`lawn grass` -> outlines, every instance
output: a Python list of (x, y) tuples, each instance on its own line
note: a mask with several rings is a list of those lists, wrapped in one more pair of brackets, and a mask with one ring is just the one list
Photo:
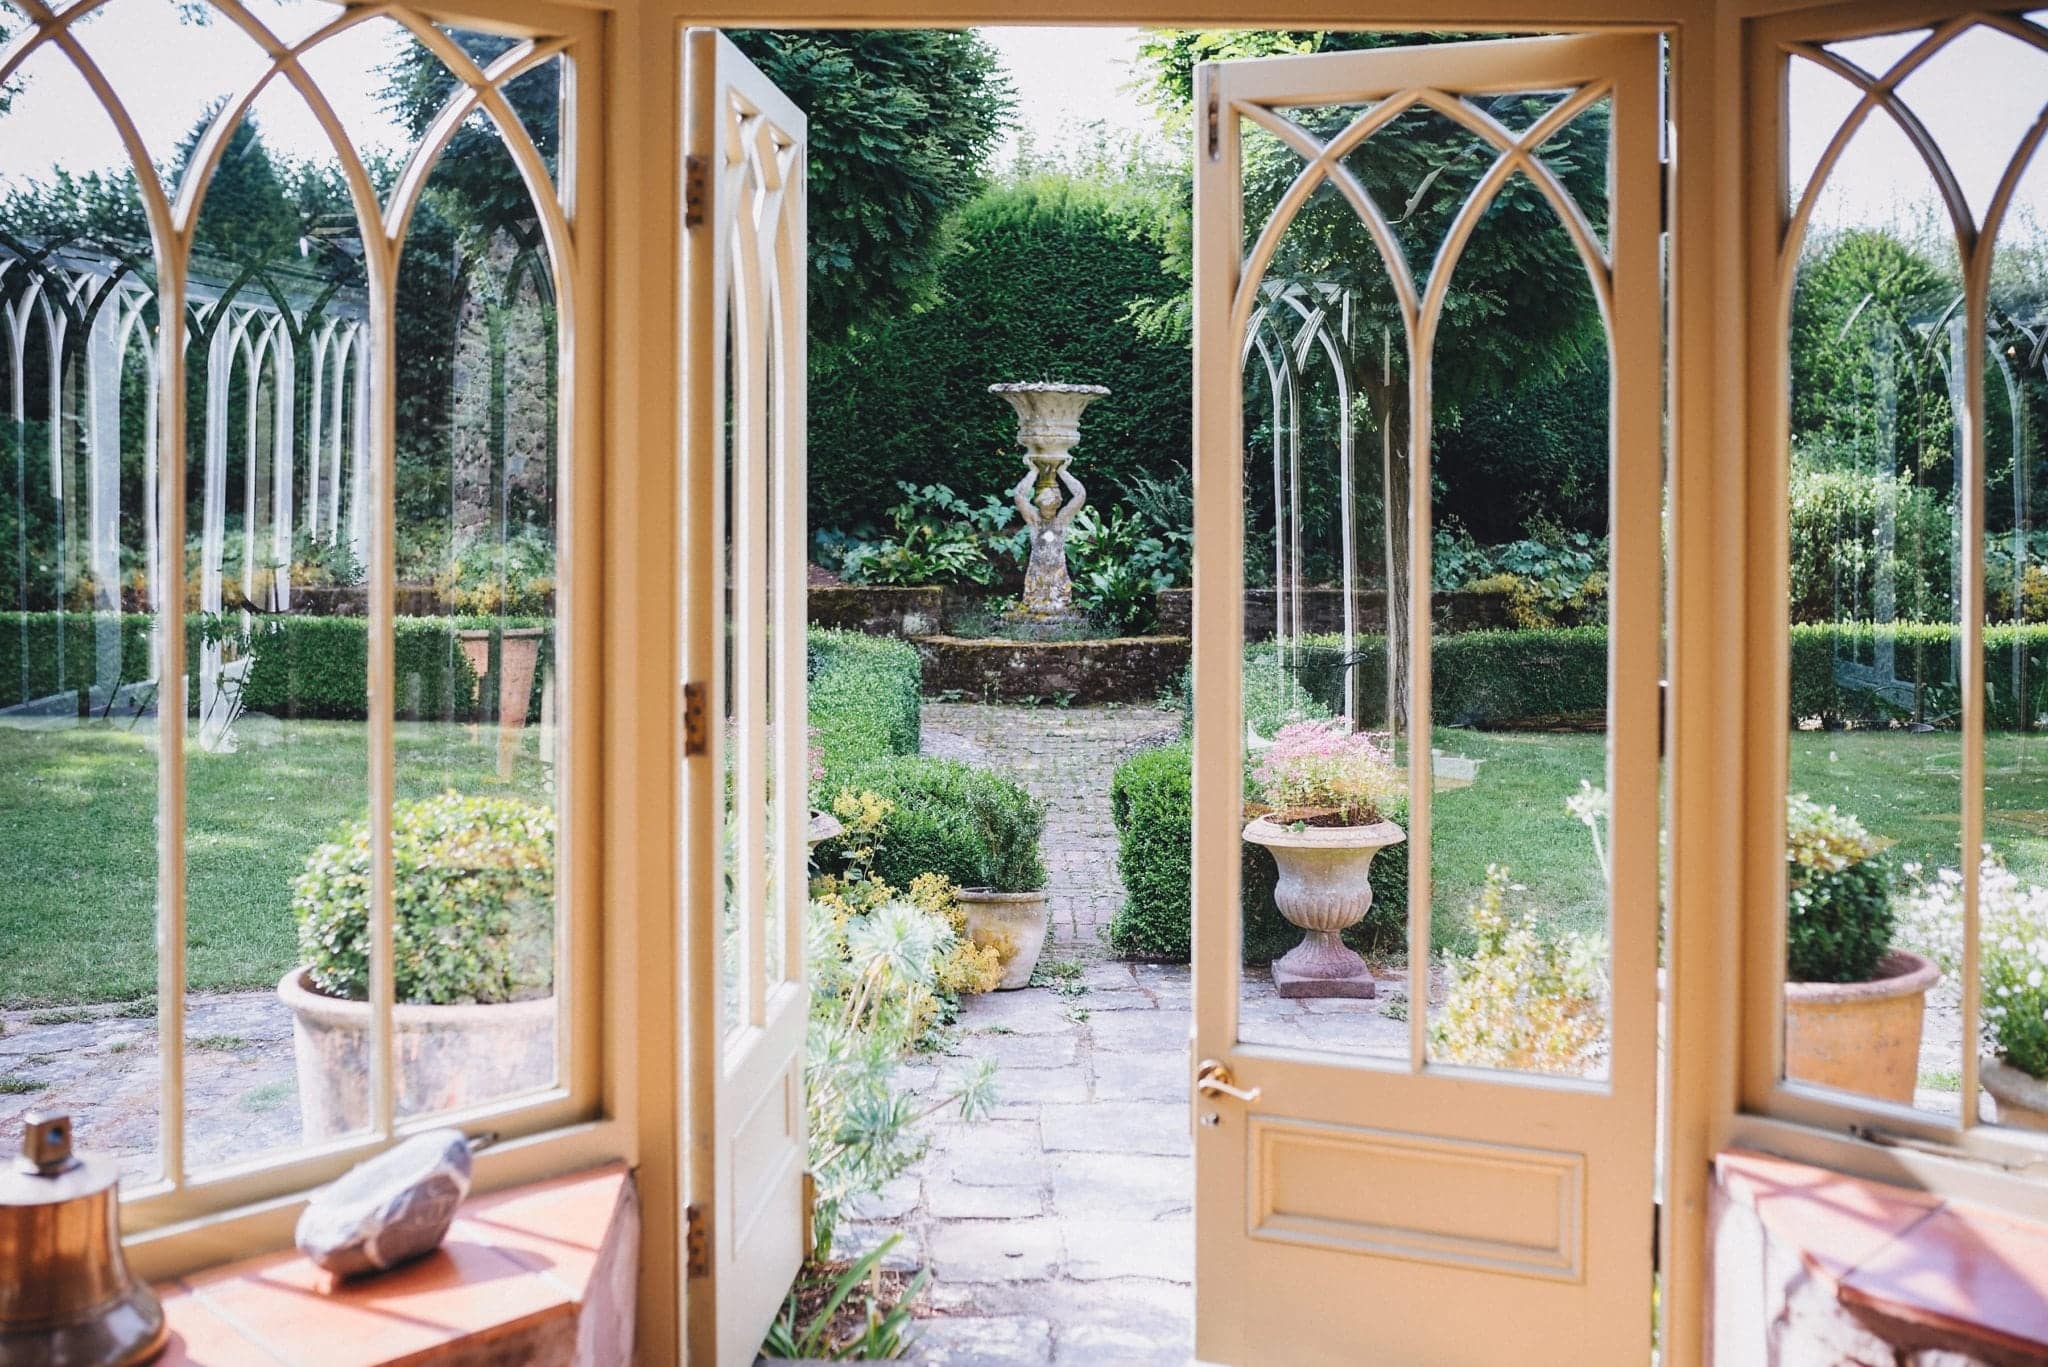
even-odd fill
[[(61, 730), (0, 729), (0, 950), (0, 1003), (12, 1007), (132, 1000), (142, 1012), (156, 988), (156, 754), (152, 736), (100, 724)], [(242, 747), (233, 754), (187, 753), (187, 982), (194, 991), (272, 987), (296, 959), (290, 887), (312, 850), (366, 813), (368, 738), (363, 723), (249, 718), (238, 727)], [(486, 727), (475, 740), (463, 724), (401, 723), (396, 729), (396, 791), (402, 801), (447, 789), (543, 798), (547, 776), (532, 735), (524, 736), (510, 786), (496, 778), (495, 732)]]

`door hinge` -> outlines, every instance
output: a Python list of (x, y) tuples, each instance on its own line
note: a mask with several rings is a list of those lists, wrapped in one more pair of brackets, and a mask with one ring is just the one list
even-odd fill
[(685, 758), (708, 755), (707, 686), (702, 682), (686, 682), (683, 687), (683, 725)]
[(802, 1176), (801, 1200), (802, 1204), (802, 1228), (803, 1246), (807, 1259), (816, 1251), (816, 1215), (817, 1181), (814, 1171), (806, 1170)]
[(1213, 161), (1219, 158), (1221, 128), (1220, 103), (1218, 94), (1212, 89), (1209, 94), (1206, 116), (1207, 157)]
[(1673, 190), (1672, 161), (1661, 159), (1658, 163), (1659, 172), (1658, 181), (1658, 211), (1660, 232), (1669, 233), (1671, 226), (1671, 199)]
[(1661, 1226), (1662, 1202), (1652, 1199), (1651, 1239), (1650, 1262), (1653, 1277), (1661, 1272)]
[(687, 155), (684, 166), (684, 227), (689, 228), (701, 225), (705, 219), (705, 202), (708, 196), (708, 170), (707, 159), (698, 155)]
[(685, 1233), (687, 1278), (694, 1280), (709, 1277), (710, 1265), (708, 1229), (708, 1217), (703, 1206), (696, 1204), (686, 1206), (686, 1229)]

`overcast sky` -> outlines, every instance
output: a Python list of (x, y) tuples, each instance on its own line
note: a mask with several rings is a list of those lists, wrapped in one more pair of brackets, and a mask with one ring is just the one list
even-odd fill
[[(169, 0), (116, 0), (78, 28), (79, 35), (134, 113), (153, 159), (163, 161), (208, 106), (247, 84), (261, 66), (256, 49), (223, 20), (202, 28), (180, 23)], [(1950, 155), (1960, 183), (1979, 212), (2020, 133), (2048, 100), (2048, 59), (2003, 36), (1978, 30), (1952, 46), (1908, 81), (1903, 92)], [(1019, 94), (1019, 125), (996, 155), (998, 166), (1012, 159), (1021, 133), (1042, 151), (1071, 143), (1094, 121), (1122, 131), (1150, 128), (1149, 113), (1130, 90), (1137, 29), (1000, 28), (985, 30), (1014, 78)], [(109, 168), (123, 159), (119, 138), (60, 54), (45, 47), (27, 65), (13, 111), (0, 122), (0, 179), (43, 178), (58, 164), (77, 170)], [(1838, 169), (1820, 217), (1837, 222), (1914, 212), (1932, 201), (1932, 182), (1891, 120), (1871, 119)], [(390, 60), (397, 32), (388, 20), (359, 25), (305, 59), (358, 144), (396, 147), (403, 139), (378, 103), (379, 66)], [(1795, 62), (1792, 151), (1795, 182), (1802, 184), (1836, 122), (1855, 103), (1854, 91), (1832, 76)], [(323, 156), (326, 142), (307, 106), (278, 81), (260, 98), (254, 115), (269, 146), (295, 158)], [(332, 8), (315, 0), (257, 0), (257, 9), (287, 37), (310, 31)], [(2038, 222), (2048, 222), (2048, 151), (2027, 178), (2025, 200)], [(1907, 44), (1901, 39), (1874, 39), (1842, 48), (1852, 59), (1883, 65)]]

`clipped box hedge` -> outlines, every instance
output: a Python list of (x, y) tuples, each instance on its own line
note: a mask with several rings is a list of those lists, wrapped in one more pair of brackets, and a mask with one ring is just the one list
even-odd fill
[(922, 669), (917, 651), (906, 641), (839, 630), (813, 629), (808, 633), (808, 712), (814, 743), (821, 752), (827, 791), (835, 791), (848, 772), (872, 761), (895, 755), (916, 754), (921, 740), (920, 705)]
[[(1119, 839), (1119, 870), (1127, 897), (1111, 923), (1110, 944), (1124, 956), (1185, 961), (1191, 954), (1191, 748), (1182, 743), (1137, 752), (1118, 767), (1111, 786), (1112, 815)], [(1242, 847), (1243, 952), (1246, 962), (1268, 962), (1298, 944), (1303, 934), (1285, 921), (1272, 900), (1278, 873), (1270, 851), (1247, 843)], [(1390, 952), (1403, 946), (1406, 929), (1408, 871), (1404, 848), (1397, 846), (1375, 859), (1371, 874), (1375, 902), (1365, 920), (1344, 935), (1345, 941), (1362, 952)], [(1405, 802), (1389, 815), (1405, 827)]]
[[(1016, 782), (996, 772), (937, 757), (898, 754), (873, 760), (845, 772), (843, 783), (858, 792), (874, 792), (894, 804), (876, 849), (873, 872), (885, 882), (904, 889), (921, 874), (938, 872), (964, 888), (986, 888), (1005, 893), (1039, 891), (1047, 885), (1040, 847), (1046, 807)], [(836, 841), (820, 849), (821, 867), (837, 867), (843, 843)]]
[[(255, 617), (250, 646), (257, 659), (245, 685), (244, 704), (249, 710), (284, 717), (348, 720), (367, 719), (368, 622), (365, 618), (280, 614)], [(117, 626), (120, 649), (119, 681), (132, 684), (149, 679), (151, 615), (146, 614), (0, 613), (0, 698), (10, 705), (73, 690), (83, 695), (99, 680), (98, 643), (103, 627)], [(455, 634), (467, 622), (450, 617), (398, 617), (394, 640), (394, 668), (399, 718), (469, 720), (477, 694), (476, 681)], [(187, 672), (196, 673), (204, 620), (196, 614), (186, 618)], [(544, 638), (536, 685), (551, 661), (552, 634)], [(519, 620), (504, 625), (547, 625)]]

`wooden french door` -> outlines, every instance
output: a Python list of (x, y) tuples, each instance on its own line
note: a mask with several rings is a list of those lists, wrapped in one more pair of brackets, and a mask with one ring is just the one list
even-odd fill
[[(1660, 53), (1654, 36), (1596, 35), (1459, 43), (1211, 64), (1198, 69), (1196, 142), (1195, 1037), (1197, 1355), (1215, 1363), (1645, 1363), (1651, 1339), (1659, 832), (1658, 716), (1661, 483)], [(1439, 436), (1458, 412), (1499, 411), (1516, 375), (1491, 375), (1509, 334), (1547, 336), (1528, 308), (1575, 309), (1605, 383), (1607, 477), (1590, 491), (1605, 602), (1548, 650), (1486, 660), (1432, 602), (1439, 506), (1468, 471)], [(1248, 764), (1296, 693), (1303, 707), (1387, 736), (1407, 776), (1405, 842), (1378, 857), (1408, 861), (1406, 909), (1381, 907), (1407, 963), (1405, 983), (1383, 982), (1376, 1000), (1287, 1001), (1245, 957), (1240, 879), (1254, 856), (1240, 841)], [(1448, 1001), (1444, 957), (1472, 951), (1466, 902), (1493, 862), (1515, 866), (1502, 885), (1546, 939), (1576, 926), (1583, 955), (1598, 956), (1599, 1035), (1558, 1060), (1489, 1061)], [(1487, 706), (1558, 685), (1570, 668), (1604, 703), (1572, 731), (1487, 732)], [(1314, 634), (1315, 592), (1344, 588), (1342, 624)], [(1604, 838), (1572, 866), (1578, 793)], [(1522, 258), (1557, 278), (1515, 277)], [(1326, 361), (1333, 393), (1307, 388)]]
[(685, 602), (701, 609), (685, 616), (686, 975), (688, 1274), (685, 1294), (687, 1361), (721, 1367), (750, 1362), (801, 1261), (806, 1150), (803, 1063), (808, 1000), (802, 956), (807, 857), (805, 678), (805, 116), (716, 30), (685, 33), (685, 222), (682, 256)]

